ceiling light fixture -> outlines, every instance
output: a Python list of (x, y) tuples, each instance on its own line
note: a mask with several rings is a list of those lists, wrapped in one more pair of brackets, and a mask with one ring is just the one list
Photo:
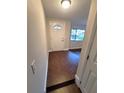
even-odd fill
[(65, 9), (69, 8), (71, 4), (71, 0), (62, 0), (61, 3), (62, 7)]

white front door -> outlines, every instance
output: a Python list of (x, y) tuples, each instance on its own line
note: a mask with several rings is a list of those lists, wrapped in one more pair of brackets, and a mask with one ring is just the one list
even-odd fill
[(65, 22), (61, 21), (60, 22), (58, 21), (51, 21), (49, 22), (50, 26), (50, 47), (52, 51), (60, 51), (64, 49), (65, 45)]
[(83, 93), (97, 93), (97, 36), (96, 34), (91, 48), (88, 58), (87, 56), (87, 61), (85, 67), (86, 65), (85, 71), (84, 69), (84, 74), (82, 75), (81, 84), (81, 89)]

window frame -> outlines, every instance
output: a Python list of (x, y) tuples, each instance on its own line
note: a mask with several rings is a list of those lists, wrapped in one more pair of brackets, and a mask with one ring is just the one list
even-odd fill
[[(78, 30), (84, 30), (83, 34), (84, 32), (85, 34), (85, 29), (84, 29), (75, 28), (71, 29), (70, 40), (72, 41), (78, 42), (83, 41), (84, 37), (82, 40), (76, 40), (77, 36), (76, 34), (78, 33)], [(72, 40), (72, 30), (73, 30), (77, 31), (76, 32), (74, 36), (74, 39)]]

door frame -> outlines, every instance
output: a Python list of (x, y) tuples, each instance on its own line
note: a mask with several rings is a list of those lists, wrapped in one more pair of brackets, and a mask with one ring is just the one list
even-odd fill
[(81, 80), (85, 69), (88, 53), (89, 55), (90, 48), (92, 45), (96, 30), (97, 30), (97, 7), (96, 2), (97, 4), (96, 0), (92, 0), (91, 3), (89, 14), (88, 21), (87, 22), (87, 26), (85, 34), (85, 37), (83, 42), (81, 54), (80, 61), (78, 65), (77, 72), (75, 76), (75, 81), (78, 87), (81, 88), (80, 84), (81, 86)]
[[(88, 77), (91, 78), (88, 76), (90, 71), (90, 72), (92, 67), (94, 67), (95, 75), (96, 76), (96, 80), (95, 80), (97, 84), (97, 31), (96, 32), (93, 40), (93, 43), (92, 42), (91, 48), (88, 55), (90, 56), (88, 58), (86, 62), (85, 69), (84, 69), (84, 72), (81, 79), (81, 87), (80, 87), (81, 91), (83, 91), (83, 93), (87, 93), (86, 88), (85, 88), (86, 82), (88, 80)], [(96, 92), (96, 86), (94, 86), (94, 88)], [(93, 85), (92, 84), (90, 85), (93, 88)], [(89, 73), (87, 69), (89, 68)], [(86, 78), (87, 77), (87, 78)], [(87, 80), (86, 79), (87, 79)], [(91, 90), (90, 90), (91, 91)]]

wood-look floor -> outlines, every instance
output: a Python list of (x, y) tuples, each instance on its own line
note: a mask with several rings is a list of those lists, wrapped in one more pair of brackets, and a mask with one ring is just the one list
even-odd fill
[[(64, 82), (69, 80), (74, 79), (74, 77), (76, 73), (77, 67), (79, 62), (80, 56), (80, 51), (60, 51), (58, 52), (50, 52), (49, 57), (48, 73), (47, 86), (48, 87)], [(51, 93), (55, 93), (54, 92), (51, 92)], [(56, 93), (57, 93), (59, 92), (55, 92)], [(72, 92), (67, 92), (70, 93)], [(73, 86), (75, 86), (74, 84)], [(72, 93), (74, 93), (73, 91)]]
[(74, 84), (72, 84), (67, 86), (66, 86), (55, 90), (50, 92), (47, 93), (81, 93), (80, 89)]

